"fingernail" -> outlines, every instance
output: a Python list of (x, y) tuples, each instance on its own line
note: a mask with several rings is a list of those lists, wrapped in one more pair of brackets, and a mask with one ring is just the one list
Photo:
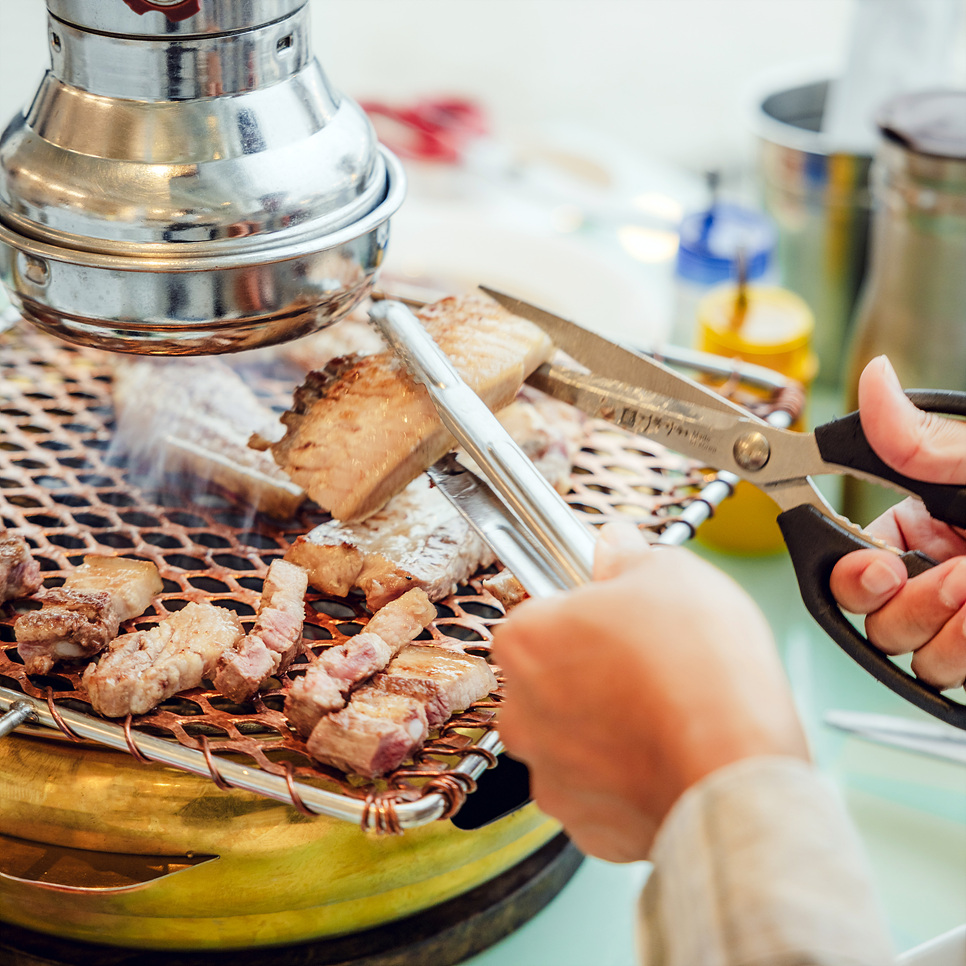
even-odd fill
[(895, 573), (891, 567), (880, 560), (875, 560), (866, 567), (860, 578), (860, 584), (865, 591), (875, 597), (883, 596), (891, 593), (898, 589), (902, 581), (900, 576)]
[(959, 566), (954, 566), (942, 580), (939, 589), (939, 600), (942, 605), (951, 611), (957, 610), (966, 603), (966, 568)]
[(901, 384), (897, 374), (887, 355), (882, 355), (878, 357), (884, 374), (895, 388), (901, 390)]

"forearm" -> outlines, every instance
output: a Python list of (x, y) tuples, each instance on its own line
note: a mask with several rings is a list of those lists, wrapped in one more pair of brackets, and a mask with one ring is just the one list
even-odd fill
[(795, 758), (752, 758), (720, 770), (689, 790), (674, 807), (660, 830), (652, 854), (654, 869), (641, 897), (641, 962), (647, 966), (875, 966), (895, 962), (886, 928), (873, 891), (858, 839), (835, 792), (813, 767)]

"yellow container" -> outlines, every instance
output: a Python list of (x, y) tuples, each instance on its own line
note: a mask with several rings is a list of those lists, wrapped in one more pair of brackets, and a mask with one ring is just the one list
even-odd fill
[[(797, 295), (785, 289), (768, 286), (746, 286), (744, 311), (738, 311), (738, 288), (732, 283), (715, 288), (703, 298), (697, 309), (697, 347), (703, 351), (764, 366), (801, 383), (808, 389), (817, 372), (817, 359), (812, 349), (814, 320), (808, 305)], [(776, 519), (779, 512), (778, 505), (755, 486), (741, 481), (732, 497), (722, 503), (711, 518), (698, 529), (697, 539), (714, 549), (749, 554), (775, 553), (785, 547)], [(801, 416), (792, 429), (802, 429)]]

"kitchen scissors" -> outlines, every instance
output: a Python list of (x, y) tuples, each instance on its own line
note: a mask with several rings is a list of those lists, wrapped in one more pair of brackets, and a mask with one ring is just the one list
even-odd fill
[[(657, 441), (680, 454), (754, 484), (774, 499), (780, 510), (777, 521), (785, 540), (806, 608), (821, 627), (857, 663), (901, 697), (944, 722), (966, 730), (966, 706), (910, 674), (867, 640), (840, 608), (830, 589), (830, 574), (837, 561), (853, 550), (874, 547), (891, 550), (901, 557), (911, 577), (937, 564), (919, 551), (901, 552), (874, 538), (832, 509), (810, 478), (819, 475), (844, 474), (897, 488), (919, 497), (935, 519), (966, 528), (966, 487), (929, 483), (903, 476), (882, 462), (866, 440), (857, 412), (833, 420), (808, 433), (777, 428), (704, 386), (642, 354), (616, 344), (572, 322), (512, 296), (481, 286), (482, 290), (512, 313), (539, 325), (559, 349), (585, 369), (552, 363), (543, 364), (527, 380), (529, 384), (590, 414)], [(516, 453), (505, 449), (498, 422), (460, 379), (457, 373), (423, 343), (431, 342), (409, 311), (399, 303), (381, 302), (371, 315), (415, 377), (427, 387), (445, 425), (464, 446), (526, 530), (546, 546), (552, 543), (579, 582), (588, 579), (592, 540), (553, 512), (559, 498), (539, 475), (519, 467)], [(966, 392), (917, 391), (906, 394), (923, 411), (966, 417)]]

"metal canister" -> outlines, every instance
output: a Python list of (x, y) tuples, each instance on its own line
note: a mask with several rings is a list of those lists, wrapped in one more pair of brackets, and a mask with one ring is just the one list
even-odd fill
[[(877, 119), (882, 141), (871, 174), (874, 208), (870, 271), (858, 306), (846, 377), (846, 407), (856, 408), (858, 378), (869, 359), (886, 353), (905, 387), (966, 390), (966, 90), (913, 93), (889, 101), (881, 110)], [(845, 510), (855, 521), (866, 523), (896, 501), (896, 494), (850, 480), (845, 489)]]
[(815, 317), (814, 348), (819, 360), (818, 382), (830, 387), (838, 387), (852, 314), (866, 269), (870, 203), (868, 185), (870, 156), (836, 150), (821, 132), (829, 83), (824, 80), (782, 89), (763, 98), (757, 106), (756, 127), (759, 138), (759, 167), (763, 206), (778, 226), (779, 284), (804, 297)]

